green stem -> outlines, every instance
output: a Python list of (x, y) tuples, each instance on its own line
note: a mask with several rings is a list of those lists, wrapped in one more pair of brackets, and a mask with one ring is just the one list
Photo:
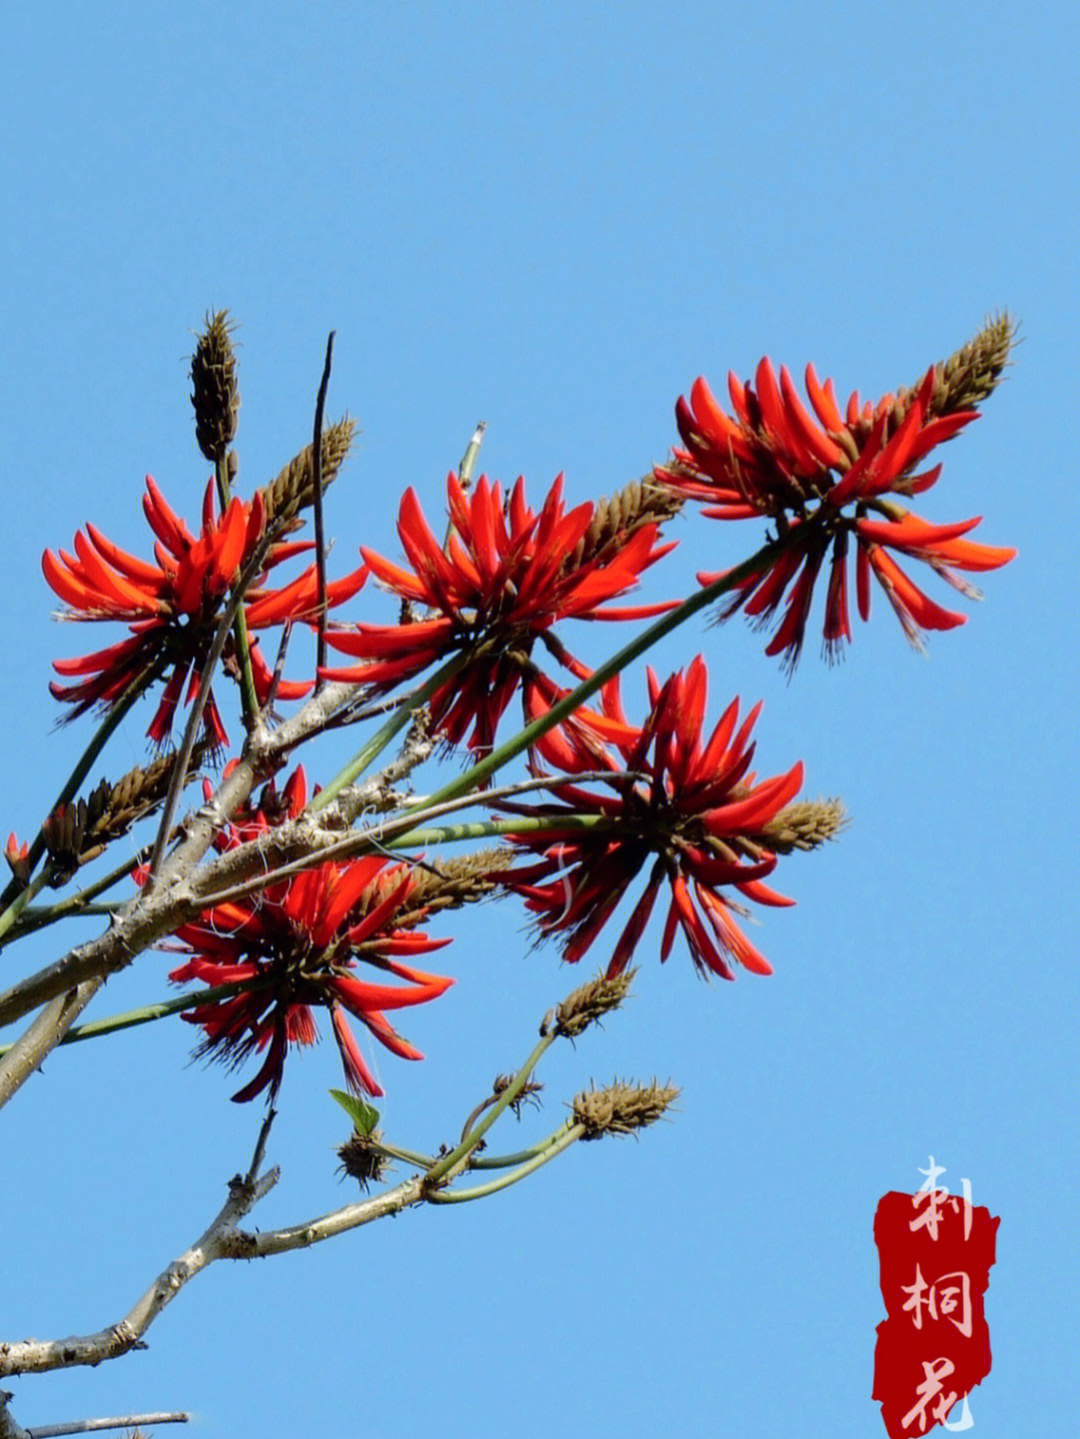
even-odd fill
[(462, 1203), (486, 1197), (519, 1182), (564, 1151), (584, 1134), (584, 1126), (569, 1121), (546, 1141), (542, 1151), (510, 1172), (488, 1182), (465, 1190), (433, 1190), (426, 1195), (428, 1202), (440, 1204)]
[(333, 800), (341, 790), (360, 776), (410, 721), (415, 711), (425, 704), (432, 694), (464, 665), (468, 657), (468, 652), (461, 652), (455, 656), (418, 689), (402, 701), (401, 706), (327, 786), (316, 795), (308, 807), (311, 812), (318, 812)]
[(145, 861), (150, 856), (151, 846), (146, 846), (119, 866), (75, 894), (53, 905), (36, 907), (23, 912), (17, 935), (12, 938), (18, 938), (66, 917), (107, 912), (93, 907), (90, 902), (118, 881), (130, 877), (134, 868)]
[[(69, 1044), (153, 1022), (167, 1016), (259, 987), (259, 980), (238, 981), (208, 988), (198, 993), (188, 993), (169, 1000), (73, 1027), (60, 1039), (59, 1045)], [(0, 1046), (0, 1057), (14, 1046), (9, 1044)]]
[(388, 1158), (395, 1159), (421, 1170), (426, 1170), (435, 1162), (432, 1156), (424, 1155), (389, 1143), (381, 1139), (375, 1139), (367, 1135), (368, 1143), (381, 1154)]
[[(20, 935), (64, 917), (63, 906), (30, 906), (24, 912), (24, 918), (27, 922), (26, 927), (20, 926)], [(110, 916), (115, 914), (131, 901), (123, 900), (88, 902), (79, 906), (75, 912), (75, 918), (85, 915), (96, 916)]]
[[(259, 708), (254, 682), (245, 612), (242, 603), (237, 609), (233, 627), (234, 639), (241, 670), (241, 702), (245, 730), (250, 733), (258, 721)], [(228, 457), (226, 453), (217, 460), (215, 467), (217, 489), (222, 516), (230, 503), (231, 489), (228, 468)]]
[(510, 1154), (486, 1157), (473, 1157), (470, 1161), (469, 1170), (487, 1169), (491, 1170), (508, 1168), (526, 1163), (544, 1152), (557, 1137), (563, 1133), (564, 1125), (538, 1143), (523, 1150)]
[(49, 876), (47, 867), (24, 888), (0, 916), (0, 945), (3, 941), (3, 937), (17, 921), (25, 908), (35, 896), (46, 884)]
[(380, 847), (391, 850), (406, 849), (510, 835), (534, 833), (542, 834), (549, 831), (566, 829), (581, 830), (610, 828), (613, 822), (611, 817), (602, 815), (557, 814), (545, 816), (498, 820), (469, 822), (445, 826), (415, 829), (386, 842)]
[(557, 1038), (557, 1032), (553, 1030), (542, 1036), (528, 1059), (494, 1105), (468, 1133), (458, 1146), (427, 1171), (425, 1178), (429, 1185), (434, 1185), (444, 1178), (474, 1151), (485, 1134), (508, 1107), (516, 1100), (542, 1056)]

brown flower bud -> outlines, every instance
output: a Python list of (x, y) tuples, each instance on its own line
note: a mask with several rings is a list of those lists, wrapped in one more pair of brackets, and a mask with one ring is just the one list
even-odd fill
[[(266, 511), (267, 522), (281, 532), (296, 528), (296, 519), (300, 511), (311, 506), (314, 500), (313, 446), (308, 445), (291, 460), (272, 482), (260, 490)], [(324, 492), (336, 476), (350, 448), (356, 427), (354, 421), (347, 417), (324, 430), (321, 437), (322, 487)]]
[(609, 1087), (599, 1090), (592, 1088), (575, 1097), (572, 1108), (574, 1122), (583, 1126), (585, 1133), (581, 1136), (585, 1140), (596, 1140), (607, 1134), (629, 1134), (657, 1122), (681, 1092), (671, 1085), (660, 1086), (655, 1079), (650, 1086), (638, 1087), (617, 1080)]
[(591, 1024), (599, 1021), (605, 1014), (618, 1008), (628, 992), (637, 970), (631, 969), (610, 978), (601, 975), (572, 992), (556, 1009), (555, 1032), (563, 1037), (576, 1038)]
[(191, 362), (192, 402), (195, 413), (197, 441), (202, 454), (215, 465), (224, 459), (236, 433), (240, 400), (237, 384), (237, 366), (231, 339), (232, 328), (226, 310), (207, 314), (205, 331), (199, 337)]
[(650, 523), (659, 524), (679, 513), (685, 503), (684, 498), (649, 476), (642, 480), (634, 481), (615, 494), (596, 503), (588, 529), (562, 568), (567, 572), (574, 572), (584, 564), (600, 559), (607, 560), (643, 526)]
[(936, 366), (935, 386), (929, 409), (932, 414), (943, 415), (976, 407), (990, 395), (1000, 382), (1016, 333), (1016, 326), (1009, 314), (1005, 313), (988, 321), (973, 339)]
[(839, 798), (794, 803), (785, 807), (762, 828), (761, 836), (769, 849), (778, 854), (787, 854), (796, 849), (807, 851), (815, 848), (834, 838), (847, 825), (848, 817), (844, 804)]

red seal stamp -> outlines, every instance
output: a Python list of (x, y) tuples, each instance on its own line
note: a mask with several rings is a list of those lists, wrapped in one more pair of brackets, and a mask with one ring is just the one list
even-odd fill
[[(970, 1429), (974, 1424), (968, 1402), (969, 1393), (991, 1370), (991, 1348), (983, 1301), (995, 1255), (998, 1218), (972, 1203), (970, 1180), (962, 1179), (962, 1195), (953, 1195), (936, 1181), (945, 1171), (931, 1159), (925, 1182), (915, 1195), (889, 1192), (878, 1203), (873, 1232), (880, 1259), (880, 1285), (888, 1316), (877, 1328), (873, 1396), (881, 1405), (884, 1424), (891, 1439), (925, 1434), (937, 1424), (948, 1430)], [(960, 1406), (955, 1419), (949, 1419), (955, 1406)]]

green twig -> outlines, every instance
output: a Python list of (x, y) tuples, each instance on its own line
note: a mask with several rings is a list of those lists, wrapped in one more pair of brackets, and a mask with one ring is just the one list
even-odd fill
[[(159, 1019), (244, 992), (266, 986), (269, 981), (256, 978), (210, 987), (197, 993), (189, 993), (164, 1001), (70, 1028), (60, 1040), (58, 1047), (153, 1022)], [(0, 1057), (14, 1046), (8, 1044), (0, 1046)]]
[(28, 908), (23, 912), (16, 933), (11, 939), (16, 939), (64, 918), (107, 912), (92, 905), (91, 901), (118, 881), (130, 877), (134, 869), (149, 858), (151, 847), (146, 846), (114, 869), (75, 894), (52, 905)]
[(609, 815), (561, 814), (500, 820), (469, 822), (444, 826), (414, 829), (381, 844), (381, 848), (392, 850), (408, 849), (509, 835), (528, 834), (543, 834), (547, 832), (568, 830), (581, 831), (611, 828), (619, 822)]
[(541, 1058), (557, 1037), (557, 1032), (552, 1030), (543, 1034), (528, 1059), (492, 1107), (459, 1144), (426, 1172), (425, 1181), (428, 1186), (435, 1186), (460, 1165), (473, 1153), (486, 1133), (501, 1115), (518, 1097)]
[[(538, 1147), (536, 1153), (524, 1163), (497, 1178), (471, 1188), (462, 1190), (433, 1189), (426, 1194), (428, 1202), (440, 1204), (462, 1203), (486, 1197), (519, 1182), (561, 1153), (585, 1134), (585, 1126), (568, 1120), (565, 1124)], [(473, 1161), (473, 1167), (480, 1167), (480, 1161)]]
[(435, 1162), (434, 1157), (391, 1144), (385, 1140), (368, 1134), (365, 1138), (369, 1145), (387, 1158), (394, 1159), (419, 1169), (426, 1170)]
[(0, 916), (0, 945), (3, 941), (3, 937), (19, 919), (25, 908), (36, 895), (49, 881), (49, 870), (47, 866), (40, 874), (30, 881), (26, 888), (22, 890)]
[[(233, 626), (235, 643), (241, 671), (241, 696), (243, 720), (246, 731), (250, 732), (258, 721), (259, 707), (254, 682), (245, 612), (241, 604), (236, 608)], [(216, 481), (222, 516), (229, 504), (231, 488), (227, 453), (222, 453), (215, 465)], [(247, 586), (239, 579), (236, 587), (242, 595)]]

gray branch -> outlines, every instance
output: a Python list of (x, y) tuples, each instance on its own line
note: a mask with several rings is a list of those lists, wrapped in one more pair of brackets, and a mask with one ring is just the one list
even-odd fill
[[(190, 1280), (216, 1260), (247, 1260), (307, 1247), (425, 1201), (425, 1179), (418, 1175), (387, 1191), (306, 1222), (278, 1230), (256, 1233), (240, 1230), (239, 1223), (280, 1178), (275, 1167), (253, 1183), (238, 1177), (231, 1181), (225, 1205), (202, 1235), (159, 1274), (120, 1322), (92, 1334), (44, 1341), (34, 1339), (0, 1344), (0, 1377), (49, 1371), (83, 1365), (93, 1366), (144, 1346), (143, 1337), (154, 1320)], [(0, 1439), (25, 1439), (25, 1430), (10, 1427), (14, 1422), (0, 1406)]]
[(187, 1423), (191, 1416), (187, 1412), (163, 1411), (129, 1416), (106, 1418), (97, 1418), (45, 1426), (36, 1426), (24, 1432), (32, 1439), (58, 1439), (62, 1436), (126, 1428), (133, 1429), (152, 1424)]

